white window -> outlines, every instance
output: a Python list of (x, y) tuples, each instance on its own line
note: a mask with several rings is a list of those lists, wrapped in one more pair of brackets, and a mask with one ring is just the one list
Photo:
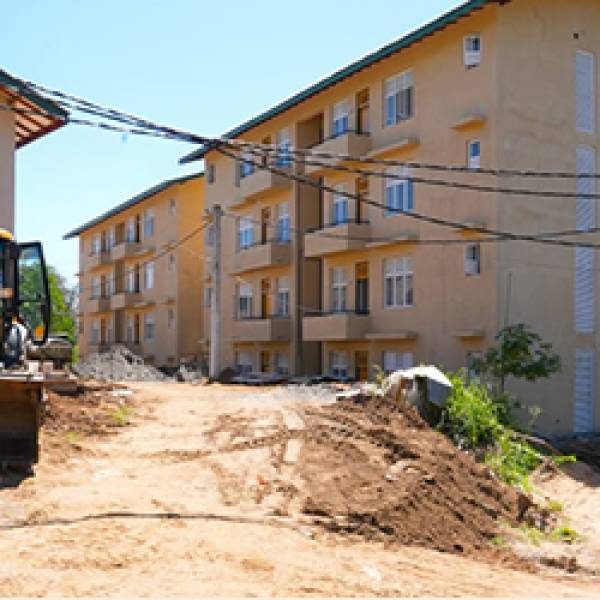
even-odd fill
[(94, 298), (100, 298), (102, 293), (102, 288), (101, 279), (98, 277), (93, 277), (92, 280), (91, 293), (91, 297)]
[(290, 226), (289, 203), (283, 203), (278, 205), (277, 210), (277, 240), (280, 242), (290, 242)]
[(346, 312), (346, 292), (347, 288), (346, 273), (345, 269), (342, 267), (337, 267), (332, 269), (331, 275), (332, 273), (331, 308), (332, 312)]
[(386, 80), (384, 84), (385, 112), (385, 126), (388, 127), (409, 119), (414, 115), (414, 93), (413, 76), (411, 71), (406, 71)]
[(413, 278), (413, 265), (412, 258), (408, 257), (387, 258), (384, 262), (384, 304), (385, 308), (397, 308), (414, 306)]
[(138, 241), (136, 234), (136, 217), (130, 217), (127, 222), (126, 241), (129, 242), (134, 242)]
[(410, 178), (410, 171), (404, 167), (400, 167), (387, 172), (394, 177), (385, 179), (385, 188), (386, 216), (391, 216), (414, 210), (414, 195), (413, 182)]
[(467, 164), (470, 169), (481, 169), (481, 144), (479, 140), (473, 140), (468, 143), (467, 148)]
[(386, 374), (388, 374), (398, 370), (412, 369), (414, 360), (412, 352), (384, 351), (383, 354), (383, 369)]
[(277, 374), (282, 375), (289, 375), (289, 363), (288, 354), (284, 352), (277, 352), (275, 359), (275, 369)]
[(148, 341), (153, 340), (155, 336), (155, 317), (154, 313), (144, 313), (144, 339)]
[(481, 248), (480, 244), (475, 243), (466, 245), (465, 250), (465, 258), (464, 265), (465, 275), (470, 276), (476, 276), (481, 274)]
[(332, 129), (331, 133), (333, 137), (336, 137), (345, 134), (349, 129), (349, 104), (347, 100), (336, 103), (333, 107), (332, 114)]
[(277, 138), (278, 158), (275, 164), (279, 167), (287, 167), (291, 165), (291, 156), (290, 152), (291, 146), (290, 133), (288, 129), (284, 129), (277, 133)]
[(463, 55), (464, 65), (468, 68), (479, 66), (481, 64), (482, 52), (482, 43), (480, 35), (469, 35), (464, 38), (463, 51)]
[(239, 224), (239, 232), (238, 238), (239, 248), (242, 249), (248, 248), (253, 245), (254, 228), (253, 221), (251, 217), (241, 217), (238, 222)]
[(252, 318), (252, 289), (251, 285), (246, 283), (238, 284), (238, 319), (248, 319)]
[(138, 284), (137, 267), (131, 267), (127, 272), (127, 291), (130, 293), (138, 293)]
[(285, 317), (289, 316), (289, 302), (290, 294), (289, 281), (289, 277), (279, 277), (277, 280), (277, 315), (281, 317)]
[(240, 172), (240, 177), (243, 178), (247, 177), (253, 174), (255, 170), (255, 166), (253, 162), (254, 158), (253, 154), (249, 150), (245, 150), (241, 152)]
[(94, 319), (92, 322), (91, 336), (91, 340), (92, 344), (99, 344), (100, 340), (100, 325), (98, 320)]
[(145, 211), (144, 216), (144, 238), (151, 238), (154, 234), (154, 211), (150, 209)]
[(330, 357), (330, 372), (333, 377), (346, 378), (348, 374), (348, 363), (347, 354), (344, 352), (331, 352)]
[(173, 309), (169, 308), (167, 312), (167, 325), (169, 329), (173, 329), (175, 322), (175, 313)]
[(596, 65), (595, 56), (591, 53), (579, 50), (576, 54), (576, 125), (577, 131), (594, 134), (596, 127)]
[(346, 195), (346, 185), (337, 185), (333, 194), (332, 201), (332, 224), (336, 225), (340, 224), (344, 224), (348, 222), (348, 199)]
[(115, 277), (114, 275), (110, 275), (107, 279), (107, 295), (112, 297), (115, 293)]
[(249, 351), (236, 351), (236, 365), (237, 371), (241, 374), (247, 374), (252, 372), (253, 368), (252, 356)]
[(91, 254), (94, 255), (100, 254), (101, 250), (101, 235), (99, 234), (94, 234), (93, 238), (92, 239), (92, 243)]
[(153, 261), (145, 264), (145, 289), (152, 289), (154, 286), (154, 265)]
[(169, 202), (169, 215), (172, 216), (176, 216), (177, 210), (177, 203), (175, 198), (171, 198)]
[(112, 249), (115, 245), (116, 242), (115, 231), (114, 227), (110, 227), (108, 231), (107, 238), (107, 250), (108, 250)]
[(135, 341), (134, 317), (133, 316), (129, 316), (127, 322), (126, 339), (128, 343), (134, 343)]
[(169, 254), (168, 266), (168, 270), (172, 272), (176, 270), (176, 257), (174, 253)]

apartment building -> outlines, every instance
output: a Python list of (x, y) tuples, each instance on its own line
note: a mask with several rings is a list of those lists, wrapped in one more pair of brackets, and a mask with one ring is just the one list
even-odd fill
[(14, 219), (15, 215), (14, 200), (14, 191), (15, 151), (37, 139), (63, 126), (67, 117), (67, 113), (55, 103), (34, 92), (19, 80), (0, 68), (0, 105), (14, 108), (15, 112), (8, 110), (0, 110), (0, 227), (8, 230), (14, 233)]
[(132, 198), (65, 235), (64, 239), (79, 238), (79, 279), (80, 291), (79, 342), (81, 355), (103, 351), (115, 344), (124, 344), (149, 363), (162, 367), (175, 367), (182, 359), (203, 362), (206, 357), (202, 317), (202, 279), (204, 270), (203, 233), (193, 234), (202, 224), (204, 216), (204, 176), (200, 173), (163, 182)]
[[(510, 385), (526, 402), (521, 418), (532, 405), (543, 409), (535, 427), (549, 435), (600, 430), (596, 376), (599, 365), (596, 250), (525, 242), (489, 243), (485, 235), (428, 222), (424, 215), (477, 227), (520, 233), (584, 230), (598, 226), (594, 200), (528, 196), (504, 189), (595, 193), (595, 179), (583, 178), (568, 180), (483, 175), (480, 168), (597, 173), (598, 75), (600, 4), (591, 0), (471, 0), (430, 23), (333, 74), (225, 134), (229, 138), (279, 146), (275, 173), (241, 151), (232, 159), (210, 145), (182, 158), (182, 163), (204, 158), (207, 176), (206, 205), (223, 207), (221, 364), (247, 371), (306, 373), (322, 372), (363, 379), (379, 364), (385, 371), (426, 362), (451, 370), (469, 366), (472, 358), (494, 343), (494, 336), (504, 324), (524, 322), (553, 344), (563, 361), (562, 372), (543, 383)], [(467, 174), (352, 162), (348, 157), (468, 167)], [(434, 179), (500, 188), (492, 193), (454, 188), (418, 179)], [(311, 149), (332, 155), (328, 160), (294, 161), (289, 149)], [(343, 167), (369, 168), (370, 174), (347, 171)], [(567, 240), (599, 241), (592, 235)]]

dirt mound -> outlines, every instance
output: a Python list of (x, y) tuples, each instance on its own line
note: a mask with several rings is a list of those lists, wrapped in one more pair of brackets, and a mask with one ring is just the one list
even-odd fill
[(161, 381), (167, 378), (161, 371), (150, 365), (145, 364), (142, 358), (136, 355), (124, 346), (114, 346), (105, 352), (92, 354), (84, 360), (79, 362), (73, 367), (73, 371), (82, 379), (102, 381)]

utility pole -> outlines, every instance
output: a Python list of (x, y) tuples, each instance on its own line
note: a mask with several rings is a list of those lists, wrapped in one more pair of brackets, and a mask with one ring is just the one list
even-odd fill
[(210, 334), (210, 345), (209, 374), (210, 378), (215, 379), (218, 377), (221, 371), (220, 358), (221, 349), (220, 345), (221, 337), (221, 225), (222, 209), (219, 204), (215, 204), (212, 209), (213, 219), (213, 247), (211, 271), (212, 291)]

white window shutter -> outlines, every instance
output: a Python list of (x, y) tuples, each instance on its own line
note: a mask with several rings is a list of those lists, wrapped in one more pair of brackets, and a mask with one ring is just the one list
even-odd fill
[(594, 420), (595, 416), (594, 412), (595, 396), (595, 351), (592, 349), (576, 349), (575, 366), (575, 391), (574, 414), (574, 433), (588, 433), (594, 431)]
[(580, 247), (575, 249), (575, 328), (577, 333), (592, 333), (595, 328), (595, 289), (596, 285), (595, 266), (595, 250), (591, 248)]
[(578, 131), (590, 133), (594, 133), (596, 125), (596, 88), (595, 59), (594, 55), (588, 52), (578, 50), (576, 54), (576, 127)]

